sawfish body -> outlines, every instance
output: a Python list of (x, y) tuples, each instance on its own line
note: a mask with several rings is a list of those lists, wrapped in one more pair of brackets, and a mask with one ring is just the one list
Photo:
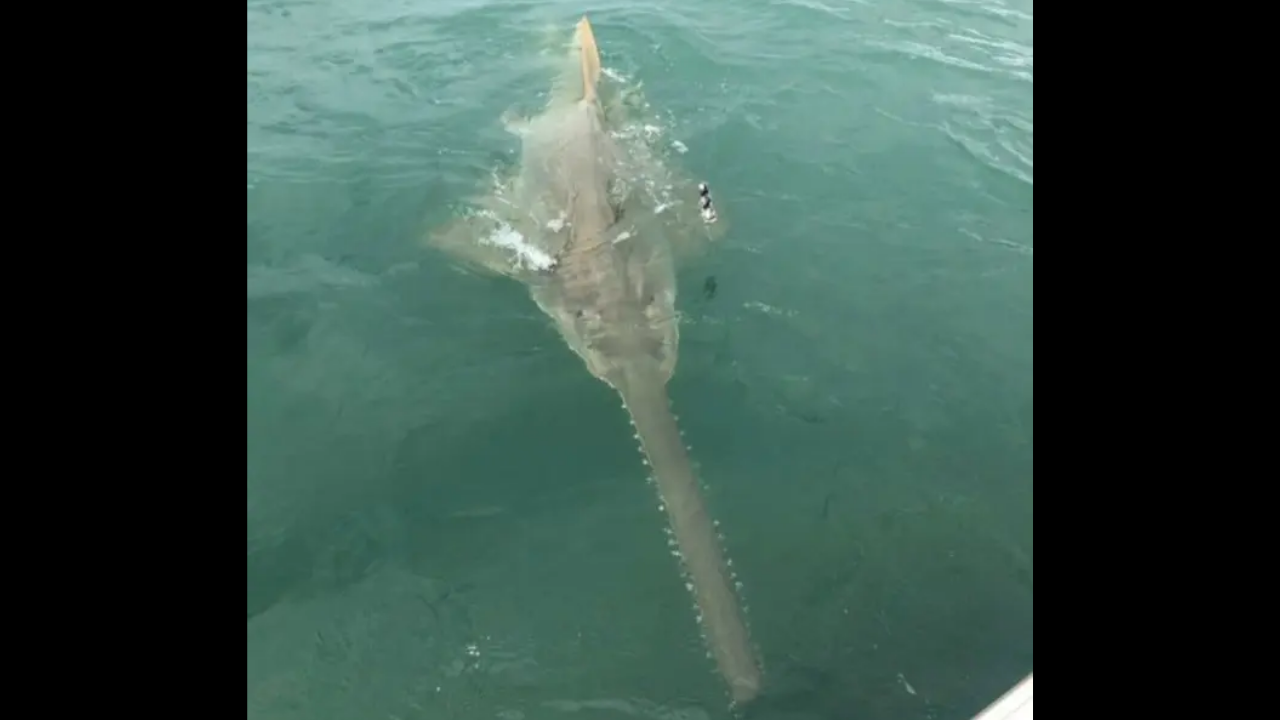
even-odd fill
[(644, 191), (656, 179), (671, 180), (664, 168), (615, 141), (609, 132), (610, 116), (622, 108), (602, 104), (597, 94), (601, 71), (598, 51), (590, 25), (584, 17), (577, 27), (572, 63), (542, 115), (508, 125), (524, 139), (520, 171), (502, 191), (475, 201), (479, 210), (432, 237), (433, 244), (480, 268), (518, 278), (592, 374), (619, 391), (651, 470), (679, 550), (709, 648), (736, 704), (751, 700), (759, 692), (761, 673), (724, 558), (665, 391), (674, 370), (679, 347), (674, 255), (724, 231), (703, 195), (693, 183), (666, 182), (678, 195), (662, 200)]

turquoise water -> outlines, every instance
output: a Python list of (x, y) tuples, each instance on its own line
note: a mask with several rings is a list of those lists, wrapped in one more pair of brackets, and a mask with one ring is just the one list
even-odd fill
[(615, 394), (589, 375), (516, 283), (464, 274), (419, 241), (495, 171), (517, 161), (518, 142), (498, 120), (508, 108), (534, 108), (550, 79), (545, 57), (589, 11), (607, 69), (642, 88), (659, 115), (653, 130), (673, 166), (709, 182), (731, 231), (723, 246), (683, 270), (681, 352), (671, 395), (742, 581), (754, 638), (765, 661), (768, 688), (752, 718), (968, 718), (1032, 668), (1032, 396), (1033, 239), (1032, 9), (1030, 0), (941, 0), (563, 4), (435, 0), (251, 1), (247, 12), (247, 343), (248, 717), (357, 719), (727, 718), (722, 684), (703, 652), (687, 594), (662, 532), (663, 522)]

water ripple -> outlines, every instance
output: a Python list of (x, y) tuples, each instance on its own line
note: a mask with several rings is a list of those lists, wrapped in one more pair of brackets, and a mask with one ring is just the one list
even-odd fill
[(960, 94), (938, 94), (933, 97), (934, 102), (949, 109), (949, 117), (942, 122), (942, 128), (948, 137), (978, 160), (1027, 184), (1033, 184), (1033, 126), (1030, 118), (1001, 106), (990, 98)]

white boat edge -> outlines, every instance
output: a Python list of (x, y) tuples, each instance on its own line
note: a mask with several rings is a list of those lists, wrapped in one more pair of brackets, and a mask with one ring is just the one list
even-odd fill
[(1015, 686), (977, 715), (973, 720), (1033, 720), (1033, 673), (1028, 675)]

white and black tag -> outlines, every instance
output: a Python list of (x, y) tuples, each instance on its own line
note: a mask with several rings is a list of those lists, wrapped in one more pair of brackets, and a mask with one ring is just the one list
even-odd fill
[(699, 203), (701, 215), (705, 223), (713, 223), (717, 221), (718, 216), (712, 201), (707, 183), (699, 183)]

